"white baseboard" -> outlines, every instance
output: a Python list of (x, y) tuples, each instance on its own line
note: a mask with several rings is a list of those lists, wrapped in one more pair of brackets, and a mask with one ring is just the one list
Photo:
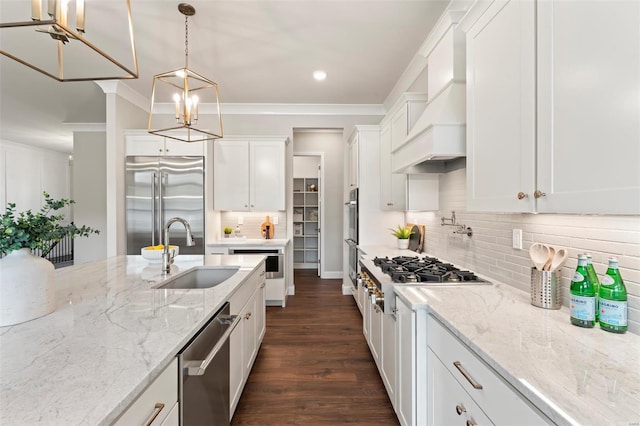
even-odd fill
[(292, 284), (288, 287), (288, 295), (295, 295), (295, 286), (296, 285)]
[(342, 288), (342, 294), (345, 295), (352, 295), (353, 289), (351, 281), (343, 281)]
[(320, 278), (324, 279), (342, 279), (344, 275), (342, 271), (325, 271), (324, 274), (325, 275)]

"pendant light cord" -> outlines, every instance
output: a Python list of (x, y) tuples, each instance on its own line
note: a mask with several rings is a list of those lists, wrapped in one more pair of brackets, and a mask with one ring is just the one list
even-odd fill
[(189, 54), (188, 47), (188, 15), (185, 15), (185, 69), (188, 69), (188, 52)]

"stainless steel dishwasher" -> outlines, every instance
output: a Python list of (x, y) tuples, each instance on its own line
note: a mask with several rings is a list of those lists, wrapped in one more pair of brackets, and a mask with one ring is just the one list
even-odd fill
[(181, 425), (188, 426), (214, 426), (230, 424), (230, 387), (229, 370), (230, 366), (229, 343), (229, 337), (241, 318), (236, 315), (229, 315), (230, 309), (228, 301), (218, 312), (185, 347), (178, 356), (179, 370), (179, 392)]

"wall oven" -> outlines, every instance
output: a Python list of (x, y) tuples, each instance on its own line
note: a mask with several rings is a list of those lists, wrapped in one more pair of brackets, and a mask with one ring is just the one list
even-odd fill
[(231, 254), (235, 254), (239, 255), (244, 254), (260, 254), (266, 256), (265, 263), (265, 269), (266, 273), (265, 278), (269, 279), (280, 278), (284, 278), (284, 253), (282, 249), (250, 249), (230, 248), (228, 252)]
[(359, 237), (358, 210), (358, 190), (357, 188), (350, 191), (349, 201), (345, 204), (348, 209), (348, 238), (344, 241), (347, 243), (348, 251), (348, 268), (349, 276), (352, 282), (353, 287), (357, 289), (357, 278), (359, 270), (358, 257), (358, 248), (357, 248)]

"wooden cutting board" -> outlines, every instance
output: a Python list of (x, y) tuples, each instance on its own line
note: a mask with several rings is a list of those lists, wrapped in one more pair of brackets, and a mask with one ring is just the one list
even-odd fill
[[(266, 239), (273, 239), (274, 237), (274, 224), (270, 221), (270, 217), (268, 216), (267, 215), (265, 220), (261, 225), (261, 235)], [(266, 231), (268, 226), (269, 230), (269, 234), (267, 236)]]

